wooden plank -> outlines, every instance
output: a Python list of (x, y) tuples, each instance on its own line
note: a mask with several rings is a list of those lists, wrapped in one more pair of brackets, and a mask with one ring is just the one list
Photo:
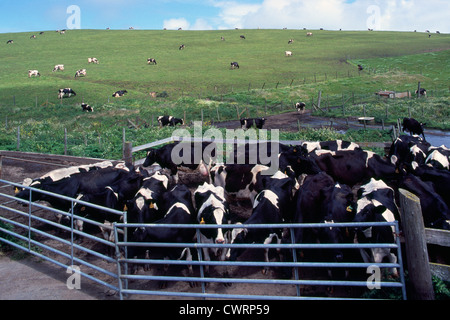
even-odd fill
[(428, 244), (434, 244), (447, 247), (450, 247), (450, 231), (448, 230), (426, 228), (425, 231), (426, 240)]
[(446, 265), (439, 264), (435, 263), (430, 263), (430, 268), (432, 275), (433, 275), (445, 281), (450, 281), (450, 266)]

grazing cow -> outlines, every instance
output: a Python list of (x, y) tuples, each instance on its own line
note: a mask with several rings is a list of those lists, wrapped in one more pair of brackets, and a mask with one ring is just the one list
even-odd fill
[(185, 48), (185, 46), (186, 45), (182, 44), (179, 46), (179, 50), (181, 50)]
[(115, 91), (117, 92), (113, 93), (112, 97), (120, 97), (124, 96), (127, 92), (127, 90), (118, 90), (120, 91)]
[(81, 105), (82, 111), (88, 112), (92, 112), (94, 111), (92, 107), (89, 105), (85, 103), (82, 103)]
[[(392, 222), (399, 219), (399, 211), (395, 201), (395, 197), (394, 190), (388, 186), (381, 180), (376, 180), (372, 178), (370, 182), (360, 187), (358, 191), (357, 211), (354, 222)], [(384, 226), (376, 226), (357, 230), (357, 239), (359, 243), (395, 243), (395, 239), (394, 235), (395, 231), (394, 227)], [(397, 263), (397, 258), (390, 248), (374, 248), (372, 249), (360, 249), (361, 256), (366, 263), (382, 263), (385, 258), (391, 263)], [(399, 276), (397, 271), (394, 267), (391, 271), (394, 276)]]
[(358, 64), (358, 70), (361, 71), (364, 69), (362, 65), (360, 64)]
[(62, 64), (57, 64), (59, 65), (55, 65), (52, 71), (53, 72), (60, 70), (60, 71), (64, 71), (64, 65)]
[[(214, 186), (205, 182), (204, 184), (198, 187), (194, 193), (195, 204), (197, 209), (197, 222), (201, 224), (224, 225), (230, 223), (230, 213), (229, 206), (225, 198), (224, 189), (219, 186)], [(221, 228), (213, 228), (209, 229), (200, 229), (200, 243), (223, 244), (227, 244), (228, 240), (226, 235), (227, 231)], [(211, 261), (210, 254), (211, 252), (214, 257), (218, 257), (220, 261), (225, 261), (227, 250), (224, 248), (214, 247), (216, 248), (203, 248), (203, 257), (205, 261)], [(209, 266), (205, 266), (206, 273), (209, 273)]]
[(306, 106), (307, 105), (303, 102), (297, 102), (295, 105), (295, 106), (297, 110), (297, 112), (299, 112), (303, 113), (304, 110)]
[(396, 165), (397, 169), (405, 169), (404, 166), (406, 166), (406, 169), (413, 168), (421, 164), (425, 163), (426, 154), (431, 145), (420, 137), (416, 135), (412, 136), (405, 135), (401, 135), (391, 145), (388, 157), (392, 164)]
[(254, 126), (259, 129), (262, 129), (265, 123), (266, 119), (266, 118), (262, 117), (264, 118), (244, 118), (240, 120), (240, 123), (243, 130), (246, 130)]
[(34, 77), (39, 76), (40, 78), (40, 74), (38, 70), (30, 70), (29, 69), (28, 74), (29, 79), (31, 76), (36, 76)]
[[(290, 215), (291, 189), (291, 182), (288, 177), (287, 179), (272, 179), (268, 185), (264, 186), (264, 190), (259, 193), (255, 199), (251, 216), (243, 224), (279, 224), (285, 221), (283, 215)], [(282, 228), (241, 228), (235, 230), (232, 235), (231, 243), (235, 244), (252, 243), (258, 243), (271, 244), (275, 238), (279, 245), (282, 240)], [(229, 260), (234, 261), (246, 250), (242, 248), (232, 248), (229, 253)], [(264, 249), (264, 261), (269, 263), (269, 249)], [(266, 274), (269, 268), (264, 266), (263, 273)], [(281, 252), (278, 248), (279, 259), (282, 260), (281, 256)]]
[(326, 150), (316, 150), (308, 155), (317, 162), (316, 163), (320, 169), (324, 171), (332, 177), (338, 182), (346, 185), (353, 186), (358, 183), (363, 183), (373, 177), (378, 178), (395, 179), (397, 178), (396, 167), (390, 162), (385, 160), (378, 155), (372, 152), (359, 149), (353, 150), (343, 150), (334, 152)]
[(88, 58), (88, 63), (100, 64), (99, 63), (99, 62), (97, 58), (93, 57), (92, 58)]
[(422, 123), (413, 118), (406, 118), (406, 116), (403, 120), (402, 125), (402, 131), (406, 132), (406, 131), (410, 132), (410, 135), (415, 135), (413, 134), (422, 135), (424, 140), (425, 140), (424, 132), (422, 127), (426, 126), (426, 123)]
[(87, 73), (86, 69), (79, 69), (81, 70), (77, 70), (75, 76), (75, 78), (81, 76), (81, 75), (86, 76), (87, 74)]
[(9, 40), (5, 43), (8, 44), (13, 44), (14, 41), (13, 40)]
[(230, 66), (231, 64), (231, 69), (233, 69), (238, 68), (239, 70), (239, 66), (238, 62), (231, 62)]
[(70, 98), (72, 96), (76, 96), (76, 93), (70, 88), (66, 88), (62, 89), (59, 89), (58, 94), (58, 99), (66, 98)]
[(292, 51), (285, 51), (285, 56), (287, 57), (292, 56)]
[(30, 35), (30, 39), (36, 39), (36, 35), (32, 35), (31, 37)]
[(156, 59), (152, 58), (148, 58), (147, 61), (148, 64), (152, 64), (156, 65), (157, 64)]
[[(178, 166), (186, 167), (192, 170), (198, 170), (204, 176), (209, 176), (209, 169), (211, 165), (215, 160), (215, 144), (207, 142), (197, 143), (184, 143), (177, 142), (163, 146), (158, 149), (150, 149), (142, 166), (147, 167), (156, 162), (163, 168), (167, 168), (170, 170), (173, 181), (177, 184), (179, 179), (178, 174)], [(179, 158), (175, 160), (173, 157)]]
[(289, 39), (288, 42), (288, 44), (292, 44), (294, 41), (294, 39)]
[(221, 41), (225, 41), (225, 39), (222, 35), (221, 37)]
[(417, 95), (422, 96), (426, 96), (427, 94), (426, 89), (422, 88), (420, 90), (420, 95), (418, 90), (415, 91), (416, 96)]
[(246, 39), (246, 38), (244, 35), (240, 35), (241, 40), (242, 39)]
[(307, 153), (314, 152), (312, 151), (319, 150), (339, 151), (344, 150), (354, 150), (361, 149), (358, 144), (354, 143), (355, 142), (343, 141), (338, 139), (338, 140), (323, 141), (311, 142), (305, 141), (302, 145), (303, 148), (306, 149)]
[[(190, 191), (186, 185), (176, 185), (173, 189), (163, 194), (162, 201), (162, 206), (161, 210), (165, 213), (164, 217), (154, 222), (156, 224), (195, 224), (195, 211), (192, 202), (192, 196)], [(195, 234), (195, 229), (189, 228), (184, 228), (164, 227), (160, 228), (150, 227), (139, 227), (133, 234), (131, 241), (136, 242), (151, 242), (174, 243), (185, 243), (192, 242)], [(150, 256), (173, 260), (181, 260), (186, 254), (186, 260), (192, 261), (192, 256), (189, 248), (175, 247), (164, 248), (152, 247), (148, 248)], [(134, 257), (142, 250), (142, 247), (128, 247), (128, 257)], [(189, 273), (192, 277), (193, 273), (192, 266), (189, 266)], [(165, 267), (164, 272), (168, 272), (168, 267)], [(161, 283), (160, 286), (164, 287), (166, 283)]]
[(313, 36), (313, 33), (309, 32), (306, 34), (308, 37)]
[(176, 118), (172, 116), (159, 116), (157, 119), (160, 127), (169, 126), (175, 126), (178, 124), (184, 125), (184, 123), (183, 119)]
[[(407, 174), (400, 180), (399, 187), (407, 190), (414, 194), (419, 198), (425, 227), (450, 230), (450, 213), (449, 208), (444, 200), (437, 191), (441, 186), (439, 185), (434, 186), (433, 184), (422, 181), (422, 179), (412, 174)], [(443, 186), (441, 187), (448, 189), (448, 186)]]

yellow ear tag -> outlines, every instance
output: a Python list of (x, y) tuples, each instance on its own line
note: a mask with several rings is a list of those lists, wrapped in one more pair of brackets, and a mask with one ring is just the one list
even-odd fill
[(15, 187), (14, 192), (16, 194), (18, 194), (20, 192), (18, 187)]
[(347, 212), (351, 213), (353, 210), (354, 209), (350, 206), (349, 205), (346, 209)]
[(128, 211), (127, 205), (124, 205), (123, 211)]
[(204, 218), (202, 218), (200, 224), (205, 224)]
[(149, 207), (150, 209), (154, 209), (154, 203), (150, 203)]

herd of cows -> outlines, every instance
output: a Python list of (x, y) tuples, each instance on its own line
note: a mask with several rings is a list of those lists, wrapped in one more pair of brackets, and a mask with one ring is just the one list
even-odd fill
[[(204, 259), (237, 260), (245, 249), (237, 248), (220, 250), (220, 244), (291, 242), (291, 235), (281, 228), (245, 228), (246, 224), (328, 223), (330, 227), (314, 229), (295, 229), (293, 237), (297, 243), (392, 243), (396, 236), (391, 227), (351, 228), (332, 227), (335, 222), (361, 222), (400, 221), (398, 202), (398, 189), (403, 188), (417, 195), (420, 200), (425, 226), (450, 230), (450, 175), (449, 168), (450, 150), (444, 147), (434, 147), (417, 135), (403, 135), (393, 142), (386, 158), (362, 149), (355, 143), (342, 141), (306, 142), (296, 145), (276, 144), (266, 150), (277, 153), (278, 169), (275, 174), (266, 175), (269, 166), (261, 164), (259, 155), (255, 164), (249, 163), (250, 155), (258, 154), (263, 143), (247, 145), (244, 149), (236, 146), (227, 159), (245, 159), (243, 164), (221, 162), (216, 157), (215, 143), (185, 143), (185, 148), (191, 148), (191, 155), (200, 147), (203, 155), (210, 154), (199, 161), (194, 159), (176, 165), (172, 159), (172, 150), (181, 143), (171, 143), (157, 149), (150, 149), (142, 166), (138, 167), (120, 162), (106, 162), (54, 170), (36, 179), (26, 179), (23, 183), (24, 188), (16, 188), (16, 197), (29, 200), (31, 187), (63, 195), (121, 211), (127, 211), (127, 223), (182, 224), (222, 225), (221, 227), (201, 229), (200, 239), (196, 239), (196, 231), (192, 228), (153, 228), (146, 225), (136, 228), (127, 228), (129, 242), (159, 242), (190, 243), (196, 241), (217, 244), (219, 248), (204, 248)], [(82, 218), (97, 221), (106, 225), (120, 221), (122, 217), (75, 202), (73, 213), (77, 230), (84, 230)], [(193, 259), (189, 248), (128, 247), (128, 257), (145, 256), (174, 259)], [(396, 261), (397, 257), (390, 249), (362, 250), (358, 256), (366, 262)], [(31, 201), (46, 200), (52, 207), (71, 213), (71, 202), (33, 191)], [(322, 249), (319, 254), (324, 261), (339, 262), (354, 259), (354, 255), (339, 249)], [(201, 173), (201, 181), (194, 186), (182, 182), (178, 176), (179, 166)], [(230, 209), (238, 200), (252, 203), (246, 218), (239, 217)], [(279, 252), (283, 260), (291, 259), (290, 252)], [(113, 240), (106, 227), (102, 231), (106, 239)], [(307, 252), (302, 252), (301, 259), (311, 259)], [(157, 163), (157, 171), (146, 170)], [(270, 261), (267, 250), (264, 256), (265, 261)], [(58, 222), (71, 219), (61, 216)], [(234, 228), (225, 228), (232, 223)], [(391, 269), (393, 276), (398, 272)]]

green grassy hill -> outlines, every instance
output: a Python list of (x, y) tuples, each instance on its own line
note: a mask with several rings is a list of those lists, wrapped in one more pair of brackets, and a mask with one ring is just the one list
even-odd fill
[[(0, 54), (2, 61), (0, 68), (0, 104), (11, 104), (13, 95), (17, 106), (34, 104), (37, 96), (40, 104), (48, 99), (51, 103), (57, 103), (57, 89), (67, 87), (73, 88), (78, 94), (74, 101), (81, 102), (82, 98), (90, 103), (105, 103), (115, 90), (128, 89), (128, 98), (142, 99), (152, 91), (167, 91), (171, 96), (192, 95), (204, 95), (208, 93), (237, 91), (252, 88), (273, 87), (278, 83), (282, 86), (303, 84), (325, 79), (335, 79), (357, 74), (357, 69), (351, 60), (388, 58), (439, 50), (450, 49), (450, 35), (433, 35), (430, 39), (425, 33), (313, 31), (313, 37), (307, 37), (305, 30), (238, 30), (216, 31), (154, 31), (70, 30), (64, 35), (49, 30), (35, 39), (29, 39), (32, 33), (0, 34)], [(30, 68), (40, 70), (42, 77), (27, 79), (27, 72)], [(74, 74), (80, 68), (87, 68), (87, 77), (75, 79)], [(65, 71), (52, 73), (54, 64), (65, 64)], [(98, 57), (100, 65), (87, 64), (87, 57)], [(239, 61), (240, 70), (230, 70), (230, 61)], [(156, 58), (158, 65), (147, 65), (146, 58)], [(293, 57), (285, 57), (284, 50), (293, 51)], [(5, 44), (8, 39), (14, 39), (14, 44)], [(179, 44), (185, 44), (185, 50), (179, 50)], [(288, 39), (294, 39), (294, 44), (288, 44)], [(241, 34), (246, 36), (245, 40), (239, 38)], [(219, 40), (222, 35), (226, 41)]]

